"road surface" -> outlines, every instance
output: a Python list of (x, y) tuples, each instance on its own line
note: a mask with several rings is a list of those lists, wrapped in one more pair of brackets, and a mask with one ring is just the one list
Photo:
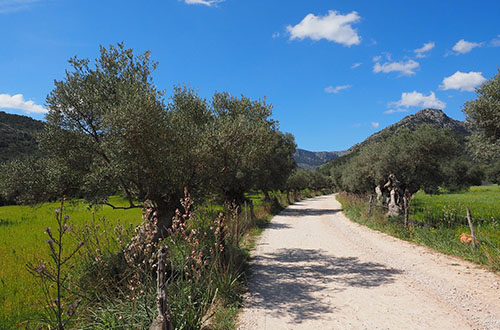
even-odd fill
[(284, 329), (500, 329), (500, 276), (471, 263), (433, 251), (427, 248), (400, 240), (351, 222), (344, 216), (334, 195), (313, 198), (294, 204), (275, 217), (263, 234), (252, 256), (249, 281), (249, 291), (245, 299), (245, 306), (240, 315), (239, 329), (277, 330)]

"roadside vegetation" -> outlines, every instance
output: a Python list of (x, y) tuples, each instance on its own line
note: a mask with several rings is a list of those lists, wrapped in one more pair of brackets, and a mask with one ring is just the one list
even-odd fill
[[(454, 193), (444, 192), (438, 195), (429, 195), (420, 190), (416, 195), (413, 202), (414, 206), (410, 218), (415, 220), (410, 227), (406, 227), (402, 217), (387, 217), (385, 208), (370, 206), (369, 197), (348, 193), (340, 193), (337, 198), (341, 203), (345, 213), (350, 219), (374, 229), (402, 239), (425, 245), (447, 254), (457, 256), (484, 265), (495, 271), (500, 271), (500, 207), (498, 200), (500, 190), (497, 185), (472, 187), (467, 191)], [(477, 238), (479, 242), (478, 247), (474, 248), (472, 244), (465, 244), (460, 241), (460, 237), (463, 233), (470, 234), (470, 231), (466, 216), (466, 205), (470, 208)]]
[[(209, 328), (220, 329), (231, 329), (235, 327), (236, 316), (245, 286), (245, 274), (249, 253), (256, 239), (273, 215), (294, 201), (314, 196), (323, 192), (301, 189), (293, 194), (270, 192), (267, 200), (262, 192), (248, 193), (246, 206), (205, 204), (198, 207), (191, 205), (188, 212), (189, 218), (182, 230), (178, 228), (168, 241), (172, 267), (169, 271), (172, 277), (177, 272), (177, 278), (170, 278), (168, 287), (173, 326), (179, 329)], [(139, 209), (115, 210), (108, 206), (92, 209), (83, 200), (76, 200), (66, 204), (63, 214), (68, 216), (69, 236), (64, 244), (74, 247), (81, 240), (84, 244), (72, 261), (71, 284), (73, 292), (66, 297), (70, 303), (81, 300), (75, 314), (66, 326), (88, 329), (131, 328), (148, 329), (156, 316), (156, 278), (153, 270), (137, 266), (137, 256), (127, 261), (126, 256), (132, 237), (138, 238), (136, 229), (141, 223), (141, 213)], [(36, 328), (50, 322), (51, 316), (48, 312), (44, 294), (40, 281), (28, 273), (26, 265), (30, 263), (37, 266), (49, 260), (47, 226), (54, 232), (57, 227), (55, 210), (60, 209), (60, 202), (42, 204), (34, 208), (27, 206), (0, 206), (0, 251), (3, 257), (0, 261), (0, 329), (23, 328)], [(219, 235), (224, 234), (224, 250), (214, 251), (216, 226), (222, 226), (219, 230)], [(117, 205), (127, 205), (127, 201), (116, 196), (109, 199)], [(202, 253), (203, 263), (197, 265), (192, 253)], [(142, 258), (154, 256), (154, 249), (147, 251), (141, 250)], [(139, 282), (134, 273), (142, 276)], [(189, 266), (186, 274), (185, 266)]]
[[(48, 257), (48, 246), (46, 242), (48, 237), (44, 230), (48, 227), (55, 228), (56, 224), (54, 211), (60, 207), (60, 203), (54, 202), (52, 203), (45, 203), (34, 208), (27, 206), (6, 206), (0, 207), (0, 265), (0, 329), (8, 329), (33, 316), (34, 312), (39, 311), (43, 307), (42, 303), (43, 293), (39, 281), (28, 273), (26, 264), (30, 262), (37, 262)], [(137, 226), (141, 221), (141, 213), (139, 209), (129, 210), (114, 210), (107, 206), (96, 209), (89, 209), (89, 205), (79, 199), (67, 204), (66, 210), (71, 219), (72, 228), (81, 228), (93, 221), (97, 221), (110, 227), (114, 227), (118, 222), (126, 228)], [(112, 201), (119, 205), (125, 205), (126, 201), (118, 197), (111, 197)], [(102, 239), (108, 239), (113, 235), (113, 231), (102, 234)]]

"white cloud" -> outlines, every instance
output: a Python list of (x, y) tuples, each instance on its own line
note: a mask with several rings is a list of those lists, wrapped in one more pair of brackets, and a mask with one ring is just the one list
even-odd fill
[(435, 43), (433, 42), (428, 42), (430, 43), (425, 43), (422, 47), (414, 50), (415, 53), (423, 53), (427, 52), (431, 50), (435, 47)]
[(359, 22), (361, 18), (358, 13), (354, 11), (346, 15), (343, 15), (335, 11), (330, 10), (326, 16), (316, 16), (313, 14), (309, 14), (298, 24), (294, 26), (289, 25), (286, 29), (290, 34), (290, 40), (298, 39), (302, 40), (306, 38), (309, 38), (313, 40), (319, 40), (324, 39), (347, 46), (358, 45), (362, 41), (356, 30), (352, 28), (351, 24)]
[(495, 47), (500, 47), (500, 35), (497, 36), (497, 37), (491, 40), (490, 45), (490, 46)]
[(351, 69), (354, 69), (362, 65), (364, 63), (360, 62), (356, 62), (358, 63), (354, 63), (351, 67)]
[(440, 87), (441, 89), (446, 90), (454, 89), (462, 91), (474, 91), (476, 87), (480, 85), (487, 80), (482, 76), (482, 72), (472, 72), (466, 73), (458, 71), (456, 73), (448, 77), (444, 78)]
[(385, 58), (386, 61), (392, 61), (392, 54), (388, 52), (384, 52), (380, 54), (382, 55), (375, 56), (372, 58), (373, 62), (379, 62), (383, 59), (381, 58)]
[(415, 73), (414, 69), (418, 68), (420, 64), (413, 60), (409, 60), (406, 62), (402, 61), (398, 62), (388, 62), (381, 64), (378, 62), (374, 64), (373, 71), (374, 73), (378, 73), (382, 72), (386, 73), (393, 72), (399, 72), (403, 75), (414, 75)]
[(22, 110), (28, 113), (45, 113), (48, 111), (41, 106), (36, 104), (32, 101), (25, 101), (22, 94), (11, 95), (7, 94), (0, 94), (0, 109), (13, 109)]
[(225, 0), (185, 0), (185, 3), (188, 4), (211, 6), (215, 5)]
[(348, 89), (352, 87), (352, 85), (343, 85), (339, 86), (335, 86), (337, 87), (332, 86), (326, 87), (325, 90), (326, 93), (331, 93), (336, 94), (340, 92), (342, 90)]
[(402, 93), (401, 100), (389, 103), (389, 106), (403, 107), (407, 108), (412, 107), (435, 108), (439, 109), (443, 109), (446, 107), (446, 103), (440, 100), (436, 97), (434, 92), (432, 92), (427, 96), (426, 96), (418, 92), (415, 91), (407, 93)]
[(422, 47), (414, 50), (415, 53), (417, 58), (422, 58), (426, 57), (426, 53), (431, 50), (435, 47), (435, 43), (433, 42), (428, 42), (430, 43), (425, 43)]
[(484, 44), (482, 43), (477, 43), (465, 41), (464, 39), (461, 39), (454, 45), (452, 49), (457, 53), (460, 54), (464, 54), (470, 52), (473, 48), (478, 47), (480, 47)]
[(0, 14), (15, 12), (23, 10), (30, 8), (30, 6), (40, 1), (41, 0), (0, 0)]
[(398, 109), (390, 109), (386, 111), (384, 111), (384, 114), (391, 114), (395, 113), (408, 112), (408, 110), (406, 109), (396, 108)]
[(378, 128), (380, 124), (379, 122), (371, 122), (371, 126), (374, 128)]
[(279, 38), (281, 35), (281, 33), (279, 32), (275, 32), (272, 34), (272, 38), (275, 39)]

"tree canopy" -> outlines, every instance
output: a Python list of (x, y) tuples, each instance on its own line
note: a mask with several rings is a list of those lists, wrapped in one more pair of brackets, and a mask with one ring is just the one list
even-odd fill
[(459, 145), (455, 137), (448, 131), (444, 129), (437, 129), (427, 125), (422, 125), (414, 131), (403, 129), (396, 134), (389, 136), (378, 142), (367, 145), (356, 155), (350, 158), (348, 162), (341, 165), (341, 175), (336, 169), (332, 169), (332, 174), (340, 176), (333, 180), (339, 182), (345, 190), (361, 193), (374, 191), (375, 186), (379, 185), (383, 186), (390, 174), (394, 174), (401, 183), (401, 188), (412, 194), (421, 189), (431, 192), (437, 191), (438, 186), (444, 182), (446, 178), (444, 170), (444, 165), (459, 153)]
[(469, 141), (469, 148), (476, 159), (489, 160), (499, 160), (500, 156), (500, 69), (498, 69), (498, 73), (476, 89), (477, 99), (466, 102), (463, 107), (463, 112), (465, 113), (467, 123), (473, 128), (473, 133)]
[[(295, 149), (293, 136), (279, 131), (278, 124), (272, 118), (272, 106), (261, 100), (255, 101), (243, 96), (238, 98), (225, 93), (216, 93), (210, 102), (202, 98), (192, 89), (185, 87), (174, 87), (171, 97), (166, 101), (163, 93), (153, 84), (152, 73), (158, 65), (150, 59), (150, 52), (136, 55), (122, 44), (107, 48), (101, 47), (100, 55), (91, 66), (91, 60), (74, 58), (69, 60), (71, 67), (62, 81), (55, 81), (55, 87), (47, 97), (48, 111), (45, 128), (40, 135), (40, 147), (46, 158), (7, 164), (2, 172), (1, 188), (5, 195), (14, 196), (20, 202), (34, 203), (46, 200), (47, 196), (60, 196), (64, 194), (81, 197), (98, 204), (107, 204), (110, 195), (120, 192), (129, 200), (128, 208), (142, 207), (141, 202), (148, 200), (152, 202), (163, 222), (161, 226), (167, 228), (186, 186), (192, 195), (201, 198), (209, 194), (216, 194), (227, 200), (241, 200), (249, 189), (274, 189), (284, 186), (287, 178), (295, 166), (292, 156)], [(26, 176), (22, 185), (16, 187), (14, 181), (8, 178), (31, 172)], [(44, 193), (28, 193), (28, 189)]]

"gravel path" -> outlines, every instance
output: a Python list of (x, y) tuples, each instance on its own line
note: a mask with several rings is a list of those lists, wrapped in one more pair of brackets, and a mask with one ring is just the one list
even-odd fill
[(334, 195), (318, 197), (294, 204), (275, 217), (263, 234), (252, 256), (248, 295), (245, 299), (245, 307), (240, 316), (240, 329), (276, 330), (281, 329), (500, 329), (500, 276), (487, 271), (471, 263), (435, 252), (427, 248), (393, 238), (354, 223), (345, 217)]

